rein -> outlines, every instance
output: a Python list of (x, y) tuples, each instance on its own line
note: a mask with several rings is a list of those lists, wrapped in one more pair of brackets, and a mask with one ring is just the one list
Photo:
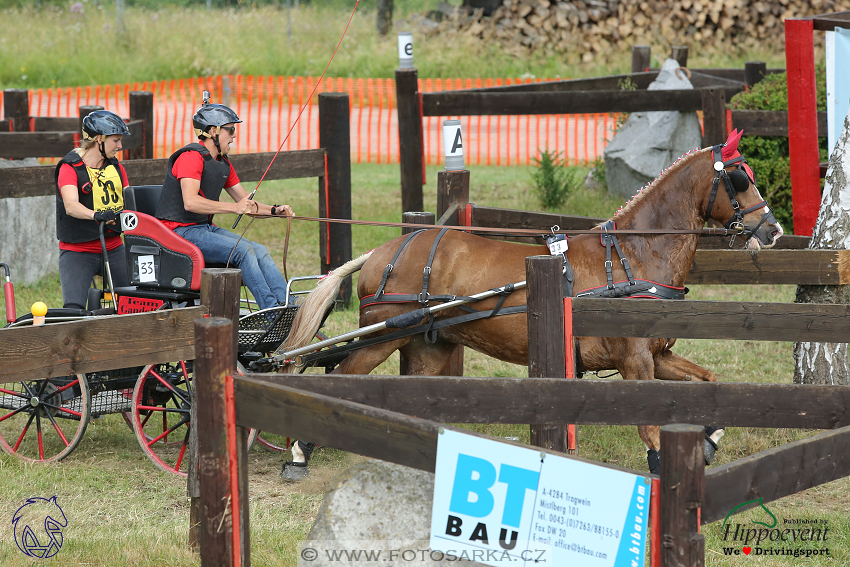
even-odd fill
[[(291, 219), (319, 222), (358, 225), (424, 229), (445, 229), (505, 235), (518, 235), (541, 236), (544, 231), (532, 229), (509, 229), (493, 227), (451, 226), (428, 224), (400, 223), (312, 217), (292, 216)], [(606, 232), (610, 234), (639, 235), (691, 234), (707, 236), (736, 236), (742, 233), (742, 229), (732, 228), (673, 229), (611, 229)], [(550, 230), (549, 233), (574, 235), (589, 234), (602, 234), (602, 228), (593, 229), (559, 230)]]

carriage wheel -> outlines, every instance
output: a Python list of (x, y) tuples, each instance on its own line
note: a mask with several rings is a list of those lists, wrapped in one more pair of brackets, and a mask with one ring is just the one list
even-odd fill
[(187, 475), (187, 455), (190, 427), (190, 412), (193, 394), (190, 387), (193, 375), (191, 362), (181, 361), (177, 363), (167, 363), (146, 366), (141, 373), (134, 389), (132, 399), (131, 420), (137, 440), (148, 458), (161, 470), (183, 476)]
[(89, 421), (91, 408), (91, 396), (85, 375), (80, 375), (16, 383), (3, 384), (0, 388), (0, 445), (4, 451), (26, 461), (35, 462), (59, 461), (71, 453), (81, 441)]

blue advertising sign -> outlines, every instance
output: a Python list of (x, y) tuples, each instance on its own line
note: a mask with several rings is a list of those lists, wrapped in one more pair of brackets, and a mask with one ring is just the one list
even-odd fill
[(575, 567), (643, 567), (649, 517), (650, 483), (649, 478), (573, 459), (449, 430), (442, 430), (438, 442), (430, 546), (446, 555), (496, 566), (542, 563)]
[(850, 58), (850, 29), (844, 29), (836, 27), (834, 31), (826, 31), (826, 66), (827, 98), (828, 140), (828, 149), (831, 154), (843, 130), (846, 117), (850, 108), (850, 74), (846, 73), (847, 63)]

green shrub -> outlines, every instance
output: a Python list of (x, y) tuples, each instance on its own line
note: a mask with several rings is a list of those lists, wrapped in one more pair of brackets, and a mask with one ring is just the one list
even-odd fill
[[(793, 233), (793, 222), (790, 173), (789, 146), (788, 137), (745, 136), (739, 142), (739, 150), (746, 157), (756, 176), (756, 181), (762, 195), (773, 209), (775, 216), (788, 234)], [(737, 93), (730, 101), (729, 108), (736, 110), (762, 110), (787, 111), (787, 78), (785, 73), (768, 75), (748, 92)], [(826, 110), (825, 68), (821, 66), (816, 69), (817, 101), (818, 112)], [(821, 138), (819, 142), (820, 162), (827, 159), (827, 139)]]
[(536, 194), (542, 207), (549, 209), (554, 209), (562, 205), (569, 194), (578, 188), (582, 182), (580, 171), (567, 167), (566, 160), (561, 158), (561, 152), (554, 151), (550, 152), (547, 148), (539, 152), (539, 157), (533, 158), (538, 168), (531, 173)]

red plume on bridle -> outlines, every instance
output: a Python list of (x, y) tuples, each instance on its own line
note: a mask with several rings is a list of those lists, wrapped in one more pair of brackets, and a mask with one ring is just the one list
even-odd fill
[(739, 155), (738, 146), (740, 140), (743, 134), (743, 130), (734, 129), (730, 134), (722, 149), (721, 157), (724, 162)]
[[(743, 134), (743, 130), (734, 129), (730, 134), (721, 151), (721, 158), (724, 162), (739, 156), (741, 155), (738, 149), (739, 142)], [(753, 171), (747, 163), (742, 163), (741, 165), (749, 176), (750, 180), (754, 182), (755, 179)]]

